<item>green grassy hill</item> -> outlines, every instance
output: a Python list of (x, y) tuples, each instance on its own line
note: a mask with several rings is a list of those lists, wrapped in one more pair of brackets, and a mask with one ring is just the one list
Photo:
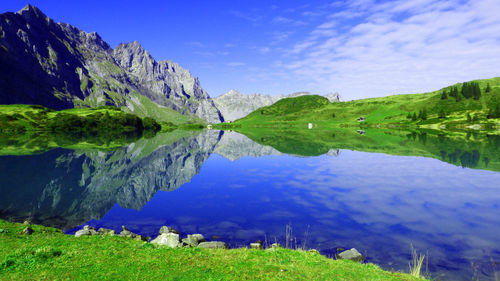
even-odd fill
[[(437, 128), (464, 128), (472, 126), (484, 129), (500, 127), (500, 78), (492, 78), (492, 79), (478, 80), (453, 85), (437, 91), (421, 94), (397, 95), (336, 103), (331, 103), (325, 98), (318, 96), (305, 96), (283, 99), (270, 106), (260, 108), (234, 123), (241, 126), (276, 126), (287, 125), (303, 127), (310, 122), (318, 126), (329, 126), (356, 125), (361, 123), (365, 126), (385, 126)], [(361, 117), (367, 118), (362, 122), (356, 121)]]

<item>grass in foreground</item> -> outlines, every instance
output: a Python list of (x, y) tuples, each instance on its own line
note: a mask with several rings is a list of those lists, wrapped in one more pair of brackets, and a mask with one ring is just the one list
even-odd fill
[(173, 280), (421, 280), (407, 274), (384, 271), (374, 264), (360, 264), (349, 261), (329, 259), (316, 253), (286, 249), (271, 251), (242, 249), (222, 250), (191, 248), (155, 248), (150, 244), (121, 237), (95, 236), (77, 238), (67, 235), (56, 229), (39, 226), (31, 226), (36, 231), (31, 235), (17, 234), (26, 226), (0, 220), (0, 261), (0, 277), (4, 280), (23, 280), (40, 279), (59, 280), (63, 279), (74, 280), (84, 279), (107, 280), (158, 280), (162, 279)]

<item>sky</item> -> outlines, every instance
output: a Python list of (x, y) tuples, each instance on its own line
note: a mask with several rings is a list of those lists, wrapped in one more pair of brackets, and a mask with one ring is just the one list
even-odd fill
[[(200, 79), (201, 85), (213, 98), (233, 89), (245, 93), (282, 94), (304, 91), (320, 94), (338, 92), (344, 100), (432, 91), (459, 82), (500, 76), (500, 0), (405, 0), (385, 1), (363, 0), (341, 1), (306, 1), (298, 0), (276, 1), (164, 1), (156, 0), (128, 1), (46, 1), (32, 0), (31, 4), (36, 6), (55, 21), (69, 23), (87, 32), (95, 31), (112, 46), (137, 40), (157, 60), (169, 59), (178, 63)], [(1, 0), (0, 13), (17, 11), (29, 2), (19, 0)]]

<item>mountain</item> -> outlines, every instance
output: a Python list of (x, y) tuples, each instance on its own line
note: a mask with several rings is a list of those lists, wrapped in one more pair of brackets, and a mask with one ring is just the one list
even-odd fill
[(198, 78), (192, 76), (189, 71), (170, 61), (157, 61), (137, 42), (121, 44), (114, 49), (95, 32), (87, 33), (68, 24), (55, 22), (34, 6), (28, 5), (17, 13), (0, 13), (0, 104), (38, 104), (54, 109), (64, 109), (76, 107), (94, 107), (104, 105), (113, 105), (142, 117), (149, 116), (161, 121), (197, 121), (201, 118), (211, 123), (223, 121), (221, 114), (206, 91), (202, 89)]
[[(246, 95), (234, 90), (230, 90), (230, 91), (218, 97), (214, 98), (214, 101), (217, 107), (220, 111), (225, 121), (233, 121), (244, 117), (255, 110), (262, 107), (271, 105), (282, 99), (307, 95), (312, 95), (308, 92), (300, 92), (287, 95), (275, 95), (253, 94)], [(338, 93), (331, 93), (324, 96), (332, 102), (342, 101)]]

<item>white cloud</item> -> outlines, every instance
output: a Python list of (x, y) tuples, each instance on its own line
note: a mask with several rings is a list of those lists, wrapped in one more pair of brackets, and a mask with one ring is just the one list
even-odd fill
[[(320, 24), (302, 41), (288, 48), (287, 54), (300, 55), (287, 63), (286, 67), (296, 75), (310, 81), (311, 90), (325, 92), (337, 89), (346, 99), (352, 99), (401, 93), (410, 93), (434, 90), (453, 83), (472, 79), (499, 76), (500, 54), (500, 1), (496, 0), (470, 1), (466, 2), (455, 0), (442, 1), (432, 0), (391, 1), (384, 4), (374, 4), (371, 0), (349, 1), (349, 6), (342, 11), (337, 11)], [(338, 28), (346, 28), (345, 32), (338, 32)]]

